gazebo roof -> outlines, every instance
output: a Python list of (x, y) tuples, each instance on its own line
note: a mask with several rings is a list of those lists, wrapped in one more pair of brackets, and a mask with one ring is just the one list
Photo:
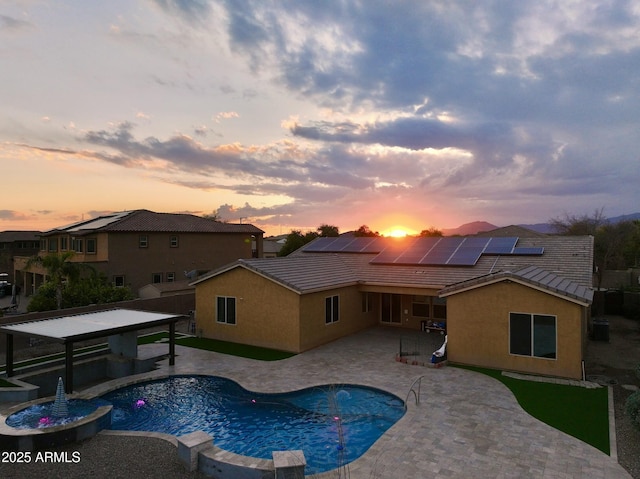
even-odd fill
[(19, 323), (6, 324), (0, 327), (0, 331), (6, 333), (41, 338), (63, 343), (93, 339), (166, 324), (180, 320), (183, 316), (179, 315), (123, 309), (108, 310)]

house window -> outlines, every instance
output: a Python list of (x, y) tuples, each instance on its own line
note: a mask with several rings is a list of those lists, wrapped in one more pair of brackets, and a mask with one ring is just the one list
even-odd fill
[(89, 254), (95, 254), (97, 251), (97, 240), (94, 238), (90, 238), (86, 240), (86, 252)]
[(125, 285), (125, 276), (123, 275), (117, 275), (113, 277), (113, 283), (115, 287), (124, 287)]
[(557, 350), (556, 327), (556, 316), (523, 313), (510, 313), (510, 327), (509, 331), (510, 345), (510, 354), (552, 359), (556, 358)]
[(148, 246), (148, 236), (146, 235), (140, 235), (139, 238), (139, 248), (147, 248)]
[(48, 251), (51, 252), (57, 252), (58, 250), (58, 244), (57, 239), (53, 239), (53, 238), (48, 240)]
[(446, 319), (447, 315), (446, 303), (446, 299), (442, 298), (434, 297), (433, 300), (433, 317), (436, 319)]
[(153, 273), (152, 276), (152, 283), (154, 284), (161, 283), (162, 281), (162, 273)]
[(178, 236), (174, 235), (170, 237), (170, 247), (173, 248), (177, 248), (179, 244), (178, 240)]
[(412, 316), (417, 317), (424, 317), (426, 318), (430, 317), (430, 300), (429, 296), (424, 296), (414, 295), (412, 298)]
[(74, 238), (73, 240), (72, 238), (72, 249), (76, 252), (81, 254), (84, 250), (84, 244), (82, 239), (78, 239)]
[(41, 239), (43, 240), (40, 240), (40, 250), (42, 251), (46, 251), (46, 249), (47, 243), (45, 239)]
[(339, 295), (327, 297), (325, 299), (325, 323), (328, 324), (336, 322), (339, 320)]
[(175, 280), (175, 273), (173, 272), (170, 272), (166, 273), (166, 281), (169, 282), (174, 282)]
[(365, 313), (371, 312), (373, 309), (373, 293), (369, 292), (364, 292), (366, 293), (362, 293), (362, 312)]
[(60, 250), (63, 251), (67, 251), (68, 249), (68, 237), (61, 237), (60, 240)]
[(219, 323), (236, 324), (236, 297), (231, 297), (217, 296), (217, 312), (216, 321)]

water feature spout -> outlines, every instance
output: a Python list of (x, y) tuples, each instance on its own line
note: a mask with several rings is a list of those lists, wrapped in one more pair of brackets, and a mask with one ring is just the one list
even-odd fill
[(64, 392), (64, 386), (63, 381), (61, 376), (59, 378), (57, 386), (56, 395), (52, 411), (52, 415), (55, 417), (66, 417), (69, 415), (68, 406), (68, 402), (66, 396)]

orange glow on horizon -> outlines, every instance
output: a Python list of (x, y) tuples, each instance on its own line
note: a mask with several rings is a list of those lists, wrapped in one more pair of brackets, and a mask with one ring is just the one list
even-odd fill
[(404, 227), (396, 225), (381, 232), (382, 236), (388, 237), (403, 238), (412, 235), (417, 234), (417, 232), (409, 228)]

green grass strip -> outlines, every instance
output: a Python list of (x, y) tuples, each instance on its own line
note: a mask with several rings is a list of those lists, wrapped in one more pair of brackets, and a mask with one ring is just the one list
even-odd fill
[(265, 361), (275, 361), (285, 359), (296, 355), (295, 354), (261, 347), (252, 346), (205, 338), (188, 337), (175, 340), (177, 345), (190, 347), (210, 351), (247, 358)]
[(595, 447), (606, 454), (610, 454), (608, 404), (608, 389), (604, 387), (600, 388), (590, 389), (578, 386), (532, 381), (517, 379), (502, 375), (501, 371), (467, 366), (457, 366), (490, 376), (501, 382), (511, 390), (521, 407), (532, 416), (553, 427)]
[(7, 387), (19, 387), (19, 386), (1, 378), (0, 379), (0, 388)]

